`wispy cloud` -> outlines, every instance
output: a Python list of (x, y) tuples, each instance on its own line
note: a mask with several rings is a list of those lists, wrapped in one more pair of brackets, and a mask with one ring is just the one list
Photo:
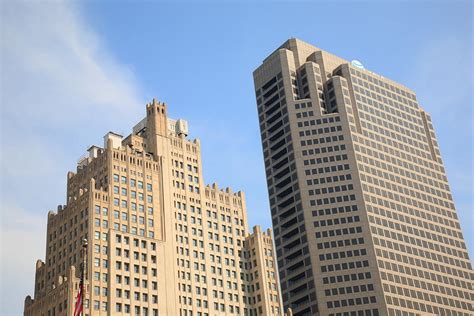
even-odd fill
[[(72, 164), (87, 145), (98, 140), (97, 135), (103, 134), (110, 128), (124, 128), (134, 123), (128, 117), (131, 112), (141, 113), (140, 90), (132, 71), (128, 67), (117, 62), (98, 34), (88, 28), (79, 8), (71, 2), (2, 2), (1, 19), (1, 177), (1, 306), (0, 315), (22, 315), (24, 297), (33, 291), (35, 259), (44, 258), (47, 210), (64, 203), (66, 171), (73, 168)], [(60, 184), (55, 179), (64, 179)]]

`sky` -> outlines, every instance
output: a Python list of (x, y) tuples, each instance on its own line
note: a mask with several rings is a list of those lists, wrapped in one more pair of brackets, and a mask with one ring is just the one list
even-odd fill
[(35, 261), (44, 258), (47, 212), (66, 202), (66, 172), (75, 170), (76, 162), (91, 144), (102, 145), (102, 136), (111, 130), (128, 136), (133, 125), (145, 116), (145, 104), (154, 98), (167, 103), (169, 116), (189, 120), (190, 138), (201, 139), (204, 181), (246, 192), (249, 223), (267, 228), (271, 225), (252, 76), (252, 71), (260, 65), (264, 58), (290, 37), (296, 37), (348, 60), (357, 59), (368, 69), (407, 86), (416, 92), (420, 105), (431, 114), (471, 259), (474, 255), (473, 170), (473, 77), (473, 7), (471, 1), (405, 1), (367, 2), (345, 1), (319, 2), (226, 1), (222, 2), (92, 1), (77, 2), (1, 1), (0, 32), (1, 36), (0, 73), (1, 126), (0, 213), (1, 236), (0, 315), (22, 315), (24, 296), (33, 294)]

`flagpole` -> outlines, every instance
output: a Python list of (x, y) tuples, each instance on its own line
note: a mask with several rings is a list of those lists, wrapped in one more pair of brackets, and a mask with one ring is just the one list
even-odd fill
[[(82, 300), (84, 301), (84, 287), (85, 271), (87, 259), (87, 254), (88, 242), (86, 238), (84, 238), (83, 241), (82, 250), (82, 254), (83, 258), (81, 276), (82, 274), (81, 286), (82, 288), (80, 289), (82, 293)], [(83, 316), (84, 314), (83, 310), (84, 306), (84, 302), (81, 305), (81, 314), (79, 315)]]

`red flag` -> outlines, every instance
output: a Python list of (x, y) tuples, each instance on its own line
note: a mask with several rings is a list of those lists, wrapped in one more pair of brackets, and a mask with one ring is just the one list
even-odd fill
[(83, 314), (83, 275), (81, 275), (81, 278), (79, 286), (79, 291), (76, 300), (76, 302), (73, 316), (82, 316)]

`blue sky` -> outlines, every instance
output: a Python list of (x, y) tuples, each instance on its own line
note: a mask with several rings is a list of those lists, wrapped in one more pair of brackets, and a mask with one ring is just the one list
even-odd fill
[(34, 264), (37, 258), (45, 258), (46, 212), (65, 202), (66, 171), (75, 170), (75, 163), (91, 143), (102, 145), (102, 136), (110, 130), (126, 134), (145, 115), (144, 104), (154, 97), (167, 103), (171, 117), (188, 119), (191, 137), (201, 139), (205, 181), (246, 191), (250, 225), (259, 224), (265, 228), (271, 226), (252, 79), (252, 72), (268, 54), (290, 37), (297, 37), (349, 60), (358, 59), (370, 70), (408, 86), (416, 92), (421, 106), (432, 115), (461, 223), (472, 258), (474, 254), (474, 228), (472, 172), (473, 151), (472, 6), (470, 2), (443, 1), (361, 2), (337, 1), (332, 3), (286, 2), (125, 2), (19, 2), (3, 1), (1, 13), (1, 227), (2, 233), (0, 315), (21, 315), (24, 296), (33, 292)]

